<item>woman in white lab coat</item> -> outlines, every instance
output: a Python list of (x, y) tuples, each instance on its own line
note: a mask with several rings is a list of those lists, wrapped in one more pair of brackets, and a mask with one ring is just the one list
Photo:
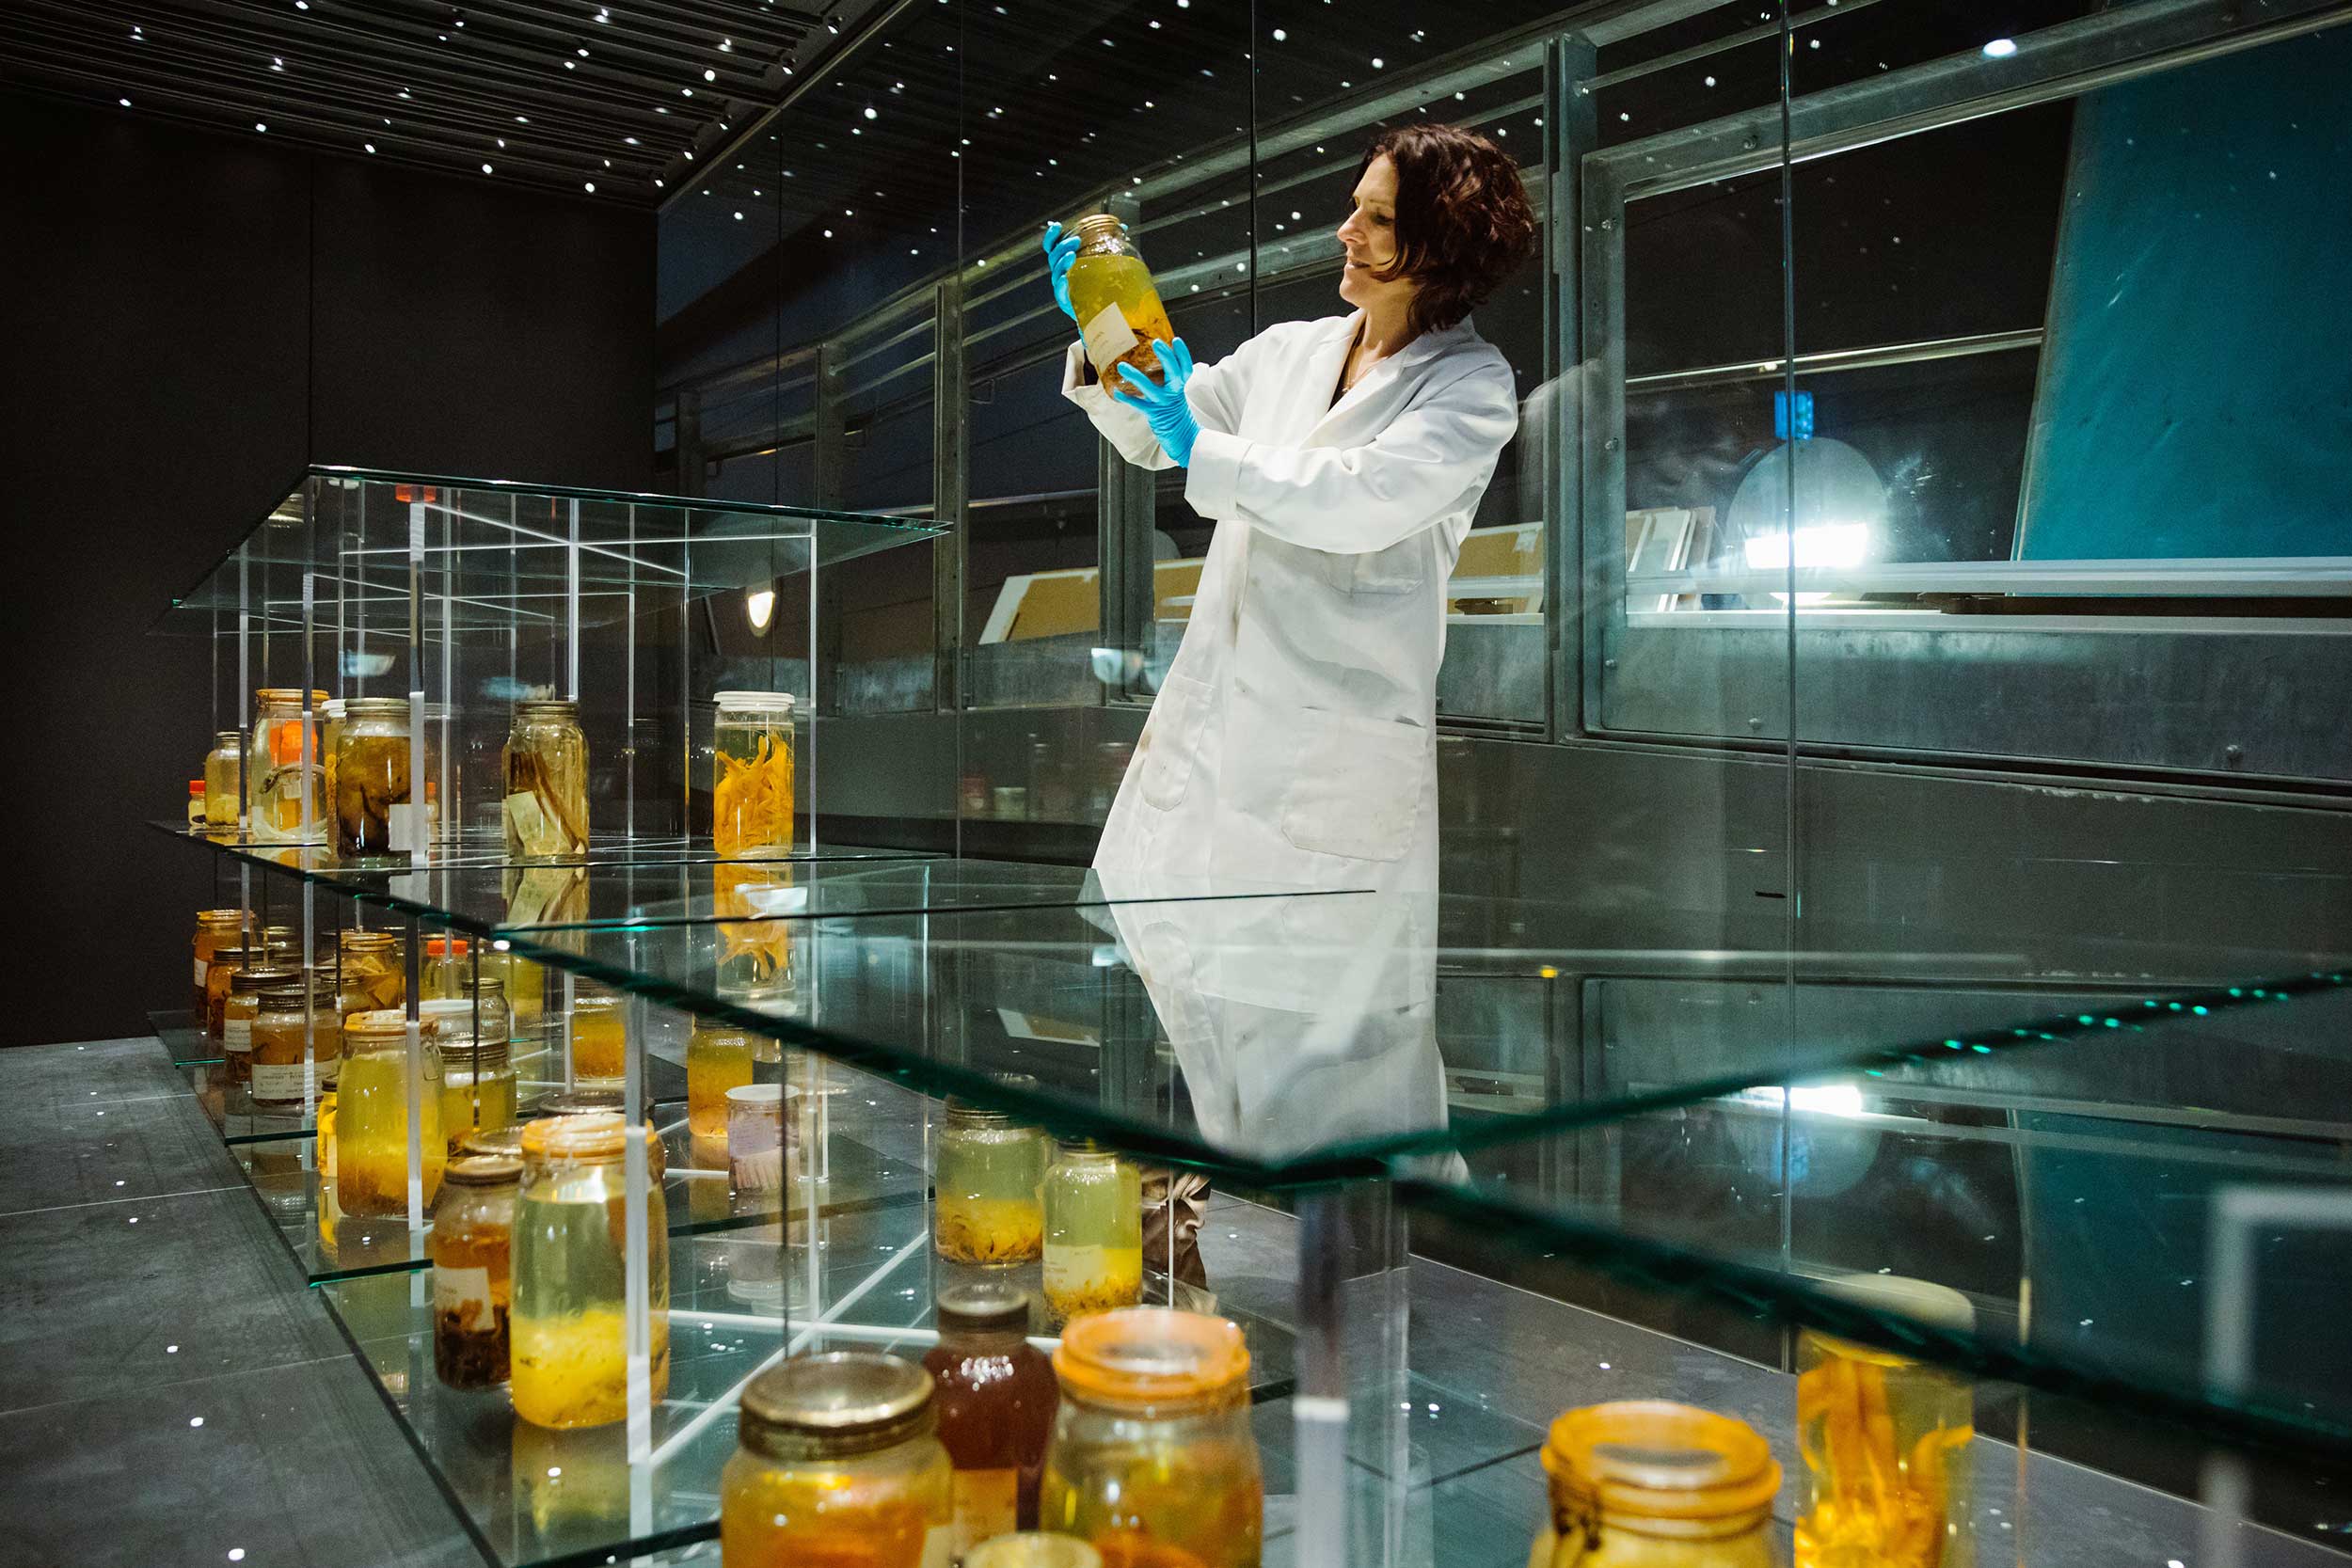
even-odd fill
[[(1185, 500), (1216, 528), (1188, 624), (1111, 810), (1094, 863), (1106, 871), (1173, 872), (1302, 887), (1435, 891), (1438, 872), (1434, 689), (1445, 641), (1446, 580), (1518, 415), (1514, 375), (1502, 353), (1477, 337), (1468, 313), (1529, 255), (1536, 231), (1515, 163), (1487, 138), (1452, 126), (1414, 125), (1389, 132), (1368, 149), (1338, 238), (1347, 256), (1338, 291), (1354, 314), (1276, 324), (1218, 362), (1195, 369), (1182, 341), (1160, 346), (1163, 385), (1120, 367), (1127, 385), (1110, 389), (1094, 381), (1081, 344), (1071, 347), (1063, 389), (1131, 464), (1186, 467)], [(1057, 297), (1076, 242), (1046, 232)]]

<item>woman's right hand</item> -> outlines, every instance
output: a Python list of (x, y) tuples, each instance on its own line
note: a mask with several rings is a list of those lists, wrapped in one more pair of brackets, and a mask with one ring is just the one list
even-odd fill
[(1069, 293), (1068, 275), (1082, 243), (1077, 234), (1064, 235), (1058, 221), (1047, 223), (1041, 245), (1047, 259), (1050, 283), (1057, 305), (1065, 315), (1075, 321), (1075, 310)]

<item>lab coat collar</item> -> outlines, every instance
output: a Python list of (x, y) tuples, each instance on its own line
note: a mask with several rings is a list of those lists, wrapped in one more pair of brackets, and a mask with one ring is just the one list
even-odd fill
[[(1420, 334), (1401, 351), (1376, 366), (1339, 398), (1315, 420), (1315, 430), (1351, 406), (1360, 395), (1406, 372), (1445, 350), (1474, 340), (1476, 335), (1469, 317), (1450, 328)], [(1327, 388), (1335, 383), (1366, 313), (1360, 307), (1344, 318), (1329, 318), (1335, 325), (1319, 344), (1312, 358), (1310, 385)]]

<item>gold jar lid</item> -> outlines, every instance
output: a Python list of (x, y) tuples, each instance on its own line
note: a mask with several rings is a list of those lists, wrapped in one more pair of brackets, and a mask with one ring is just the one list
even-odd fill
[(604, 1089), (575, 1086), (551, 1093), (539, 1106), (539, 1116), (543, 1118), (605, 1114), (620, 1116), (625, 1108), (625, 1095), (621, 1089)]
[(227, 730), (215, 733), (215, 749), (242, 749), (244, 738), (242, 731)]
[(407, 1022), (406, 1013), (398, 1007), (354, 1012), (345, 1019), (342, 1025), (345, 1035), (357, 1040), (365, 1039), (405, 1038)]
[[(304, 694), (301, 689), (264, 688), (256, 690), (257, 700), (265, 705), (300, 705)], [(323, 689), (313, 689), (310, 694), (314, 707), (324, 705), (329, 699), (329, 694)]]
[(340, 949), (348, 956), (392, 952), (397, 946), (397, 937), (389, 931), (351, 928), (341, 932), (339, 938)]
[(745, 1448), (782, 1461), (844, 1457), (879, 1450), (928, 1434), (935, 1428), (933, 1378), (922, 1368), (883, 1353), (845, 1351), (799, 1356), (759, 1373), (746, 1387), (740, 1399), (739, 1439)]
[(473, 1127), (459, 1137), (459, 1149), (462, 1155), (504, 1157), (516, 1160), (518, 1171), (522, 1146), (522, 1126), (511, 1125), (495, 1128)]
[[(970, 1101), (960, 1097), (950, 1096), (946, 1102), (945, 1113), (949, 1123), (978, 1127), (1009, 1127), (1015, 1122), (1011, 1113)], [(1039, 1080), (1032, 1075), (1022, 1073), (992, 1074), (992, 1081), (1012, 1094), (1034, 1094), (1040, 1091)]]
[(391, 719), (405, 720), (410, 714), (410, 703), (406, 697), (352, 697), (344, 702), (344, 715), (347, 720), (373, 719)]
[(1552, 1423), (1540, 1457), (1550, 1481), (1555, 1505), (1626, 1526), (1699, 1527), (1763, 1517), (1778, 1491), (1782, 1473), (1764, 1438), (1744, 1421), (1672, 1402), (1621, 1402), (1569, 1410)]
[(199, 911), (197, 918), (199, 927), (234, 927), (242, 930), (246, 919), (245, 912), (237, 909), (217, 909)]
[(254, 966), (241, 969), (230, 977), (229, 988), (231, 994), (251, 994), (283, 986), (299, 986), (300, 972), (287, 968), (269, 966)]
[(961, 1559), (961, 1568), (1103, 1568), (1103, 1557), (1090, 1544), (1076, 1537), (1041, 1532), (1023, 1532), (995, 1537), (976, 1546)]
[(444, 1183), (479, 1188), (491, 1188), (516, 1184), (519, 1180), (523, 1164), (519, 1158), (503, 1155), (468, 1155), (448, 1162), (443, 1172)]
[(515, 716), (517, 723), (527, 719), (543, 721), (576, 720), (579, 705), (576, 699), (549, 697), (518, 699), (515, 707)]
[(441, 1053), (445, 1071), (496, 1071), (504, 1069), (510, 1063), (511, 1042), (503, 1038), (489, 1038), (469, 1036), (441, 1044)]

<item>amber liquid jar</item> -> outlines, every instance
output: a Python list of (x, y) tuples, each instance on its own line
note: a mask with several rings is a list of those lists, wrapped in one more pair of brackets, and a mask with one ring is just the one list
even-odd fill
[(1077, 220), (1073, 230), (1082, 241), (1068, 276), (1069, 293), (1088, 356), (1098, 376), (1114, 390), (1126, 385), (1116, 367), (1125, 363), (1156, 383), (1166, 376), (1152, 342), (1172, 341), (1176, 335), (1149, 270), (1116, 215), (1097, 213)]
[(1058, 1402), (1058, 1386), (1050, 1361), (1025, 1338), (1030, 1305), (1025, 1292), (1003, 1284), (961, 1286), (941, 1292), (935, 1307), (940, 1338), (922, 1362), (935, 1382), (939, 1436), (954, 1465), (955, 1552), (961, 1554), (995, 1536), (1036, 1528), (1041, 1469)]
[(434, 1212), (428, 1248), (433, 1266), (435, 1373), (448, 1386), (466, 1389), (486, 1388), (507, 1381), (509, 1374), (510, 1317), (513, 1296), (512, 1252), (521, 1161), (492, 1155), (461, 1157), (449, 1163)]
[(249, 961), (230, 972), (221, 1008), (220, 1038), (226, 1080), (232, 1084), (250, 1084), (255, 1026), (264, 1006), (264, 994), (281, 986), (300, 981), (297, 972)]
[(357, 1013), (398, 1008), (405, 1005), (406, 989), (404, 956), (397, 937), (390, 932), (352, 928), (340, 933), (338, 944), (338, 1010), (347, 1019)]
[(1738, 1419), (1667, 1402), (1628, 1402), (1570, 1410), (1553, 1422), (1540, 1458), (1549, 1482), (1550, 1522), (1534, 1545), (1529, 1568), (1772, 1568), (1768, 1526), (1782, 1474), (1762, 1436)]
[(758, 1374), (744, 1390), (739, 1419), (739, 1448), (722, 1470), (720, 1536), (724, 1568), (935, 1568), (951, 1560), (951, 1465), (935, 1431), (932, 1380), (924, 1370), (895, 1357), (869, 1352), (838, 1352), (797, 1357)]
[[(250, 1062), (250, 1093), (256, 1109), (287, 1110), (300, 1107), (307, 1089), (314, 1098), (334, 1085), (341, 1067), (341, 1025), (331, 994), (320, 994), (311, 1004), (311, 992), (299, 975), (290, 975), (285, 983), (272, 985), (263, 990), (262, 1008), (252, 1026)], [(305, 1023), (310, 1030), (310, 1074), (305, 1082)]]
[(503, 754), (505, 795), (501, 810), (507, 858), (517, 862), (547, 861), (578, 856), (585, 851), (589, 828), (586, 748), (575, 701), (537, 698), (518, 704)]
[(215, 953), (222, 946), (242, 946), (246, 930), (246, 916), (240, 909), (200, 911), (192, 941), (194, 970), (193, 1009), (200, 1023), (206, 1011), (209, 971)]

